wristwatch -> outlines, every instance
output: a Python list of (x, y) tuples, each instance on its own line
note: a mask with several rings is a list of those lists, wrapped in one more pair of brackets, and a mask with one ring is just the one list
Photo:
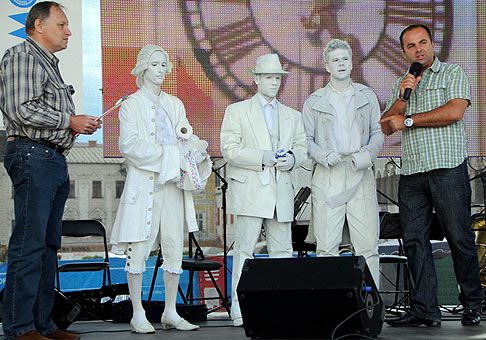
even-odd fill
[(404, 123), (405, 127), (409, 128), (413, 126), (413, 120), (411, 116), (412, 115), (407, 115), (404, 121)]

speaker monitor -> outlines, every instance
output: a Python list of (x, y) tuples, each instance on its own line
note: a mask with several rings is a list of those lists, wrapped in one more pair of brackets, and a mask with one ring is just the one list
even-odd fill
[(367, 336), (374, 337), (381, 333), (385, 312), (383, 303), (365, 261), (362, 256), (341, 256), (339, 257), (289, 258), (275, 259), (250, 259), (245, 262), (237, 290), (246, 336), (253, 338), (330, 338), (337, 325), (350, 316), (350, 319), (337, 328), (334, 337), (349, 334), (361, 334)]
[(82, 309), (80, 305), (74, 302), (63, 294), (63, 293), (56, 288), (55, 291), (55, 299), (52, 311), (51, 312), (51, 317), (58, 328), (62, 330), (66, 330), (78, 317), (81, 313)]

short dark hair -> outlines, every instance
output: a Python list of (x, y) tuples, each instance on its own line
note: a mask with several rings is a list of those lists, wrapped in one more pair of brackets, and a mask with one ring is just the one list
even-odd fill
[(42, 21), (48, 18), (50, 14), (51, 7), (55, 7), (58, 8), (63, 9), (62, 5), (56, 2), (52, 1), (43, 1), (45, 2), (40, 2), (34, 5), (30, 10), (26, 19), (25, 28), (26, 35), (30, 35), (34, 30), (34, 26), (35, 20), (39, 19)]
[(405, 50), (404, 51), (403, 40), (403, 35), (407, 32), (414, 29), (419, 28), (423, 28), (428, 34), (432, 44), (433, 40), (433, 39), (431, 31), (429, 27), (423, 24), (413, 24), (404, 29), (401, 33), (399, 37), (401, 47), (404, 52)]

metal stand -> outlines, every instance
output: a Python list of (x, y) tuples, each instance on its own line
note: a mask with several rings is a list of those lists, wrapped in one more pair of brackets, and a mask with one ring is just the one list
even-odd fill
[(215, 175), (223, 184), (221, 187), (222, 193), (222, 201), (223, 223), (223, 266), (224, 272), (223, 270), (224, 276), (224, 298), (228, 300), (228, 290), (227, 273), (228, 269), (227, 262), (227, 225), (226, 202), (226, 193), (228, 186), (228, 182), (219, 174), (219, 170), (223, 168), (227, 163), (217, 169), (212, 168), (212, 170)]

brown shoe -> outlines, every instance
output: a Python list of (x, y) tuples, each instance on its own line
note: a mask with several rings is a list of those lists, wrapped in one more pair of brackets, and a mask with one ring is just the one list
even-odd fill
[(81, 337), (78, 334), (70, 333), (57, 329), (57, 330), (45, 336), (49, 339), (60, 340), (77, 340)]
[(26, 333), (15, 339), (16, 340), (49, 340), (49, 339), (43, 336), (35, 330), (33, 330)]

